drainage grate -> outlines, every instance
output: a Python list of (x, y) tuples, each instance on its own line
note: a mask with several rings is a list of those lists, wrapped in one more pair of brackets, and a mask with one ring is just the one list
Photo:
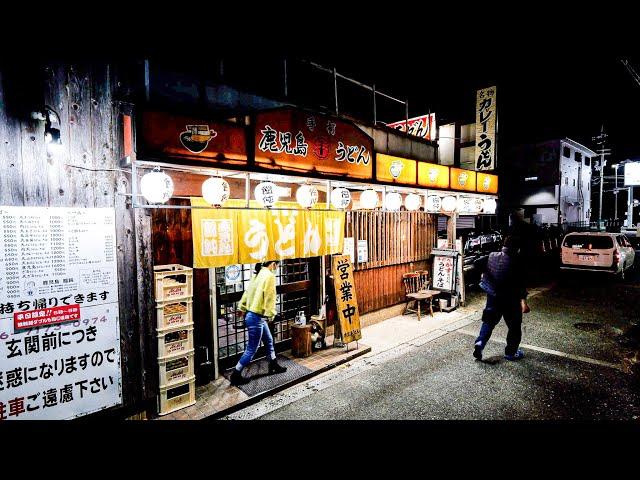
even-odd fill
[(598, 323), (585, 322), (581, 322), (579, 323), (575, 323), (574, 326), (576, 328), (585, 331), (595, 331), (603, 329), (603, 325)]

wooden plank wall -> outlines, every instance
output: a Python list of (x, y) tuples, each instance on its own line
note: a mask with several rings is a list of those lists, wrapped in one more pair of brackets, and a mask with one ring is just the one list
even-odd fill
[(368, 262), (358, 262), (356, 257), (354, 276), (361, 312), (366, 313), (393, 305), (404, 301), (404, 287), (402, 281), (402, 274), (421, 269), (430, 270), (430, 250), (435, 247), (437, 239), (437, 217), (426, 212), (412, 212), (352, 211), (347, 213), (345, 225), (345, 237), (353, 237), (356, 250), (358, 240), (367, 240), (368, 248)]
[[(145, 265), (144, 259), (150, 257), (150, 216), (130, 207), (131, 172), (119, 169), (119, 160), (123, 155), (121, 115), (126, 104), (118, 101), (117, 94), (123, 82), (111, 64), (81, 64), (49, 63), (26, 68), (7, 66), (0, 69), (0, 205), (13, 206), (92, 207), (114, 207), (116, 212), (117, 258), (118, 263), (123, 397), (123, 407), (134, 411), (156, 395), (156, 391), (147, 371), (156, 362), (148, 347), (152, 343), (153, 327), (150, 261)], [(29, 112), (47, 104), (59, 114), (62, 145), (58, 152), (47, 152), (44, 140), (44, 122), (31, 119)]]
[(421, 261), (376, 268), (362, 269), (354, 272), (354, 280), (361, 314), (363, 314), (398, 304), (405, 301), (405, 293), (402, 281), (402, 275), (413, 271), (426, 269), (430, 270), (429, 266), (430, 262), (425, 260)]
[[(157, 209), (152, 211), (152, 217), (153, 265), (173, 264), (175, 263), (187, 266), (193, 266), (193, 243), (192, 234), (191, 211), (186, 209)], [(210, 359), (214, 358), (213, 341), (209, 288), (209, 270), (204, 268), (194, 269), (193, 290), (194, 343), (196, 347), (196, 365), (203, 360), (197, 347), (204, 346), (208, 348)], [(173, 200), (167, 203), (173, 205), (190, 205), (189, 200)]]

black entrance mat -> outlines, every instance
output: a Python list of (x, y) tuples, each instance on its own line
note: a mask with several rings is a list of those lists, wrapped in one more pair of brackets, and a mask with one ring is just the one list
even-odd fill
[[(263, 359), (252, 362), (243, 370), (243, 376), (249, 378), (250, 382), (244, 385), (236, 386), (250, 397), (293, 381), (313, 371), (290, 359), (278, 356), (277, 360), (280, 365), (287, 368), (287, 371), (283, 373), (268, 375), (268, 363), (267, 359)], [(233, 369), (231, 369), (223, 375), (229, 379)]]

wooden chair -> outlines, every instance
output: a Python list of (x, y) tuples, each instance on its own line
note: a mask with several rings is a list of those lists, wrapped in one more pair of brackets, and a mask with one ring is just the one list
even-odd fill
[[(405, 306), (404, 315), (408, 312), (416, 312), (420, 322), (421, 312), (421, 302), (428, 301), (430, 314), (433, 318), (433, 308), (432, 304), (433, 300), (440, 292), (436, 290), (429, 290), (429, 273), (425, 270), (422, 271), (412, 272), (403, 275), (403, 282), (405, 289), (405, 294), (407, 301)], [(417, 305), (417, 309), (408, 307), (411, 302), (415, 305)]]

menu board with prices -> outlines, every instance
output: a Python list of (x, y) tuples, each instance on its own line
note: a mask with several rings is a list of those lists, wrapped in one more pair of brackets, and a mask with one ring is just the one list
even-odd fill
[(115, 211), (111, 208), (80, 209), (70, 208), (0, 207), (0, 419), (69, 419), (121, 404), (121, 379), (117, 267), (116, 258)]

